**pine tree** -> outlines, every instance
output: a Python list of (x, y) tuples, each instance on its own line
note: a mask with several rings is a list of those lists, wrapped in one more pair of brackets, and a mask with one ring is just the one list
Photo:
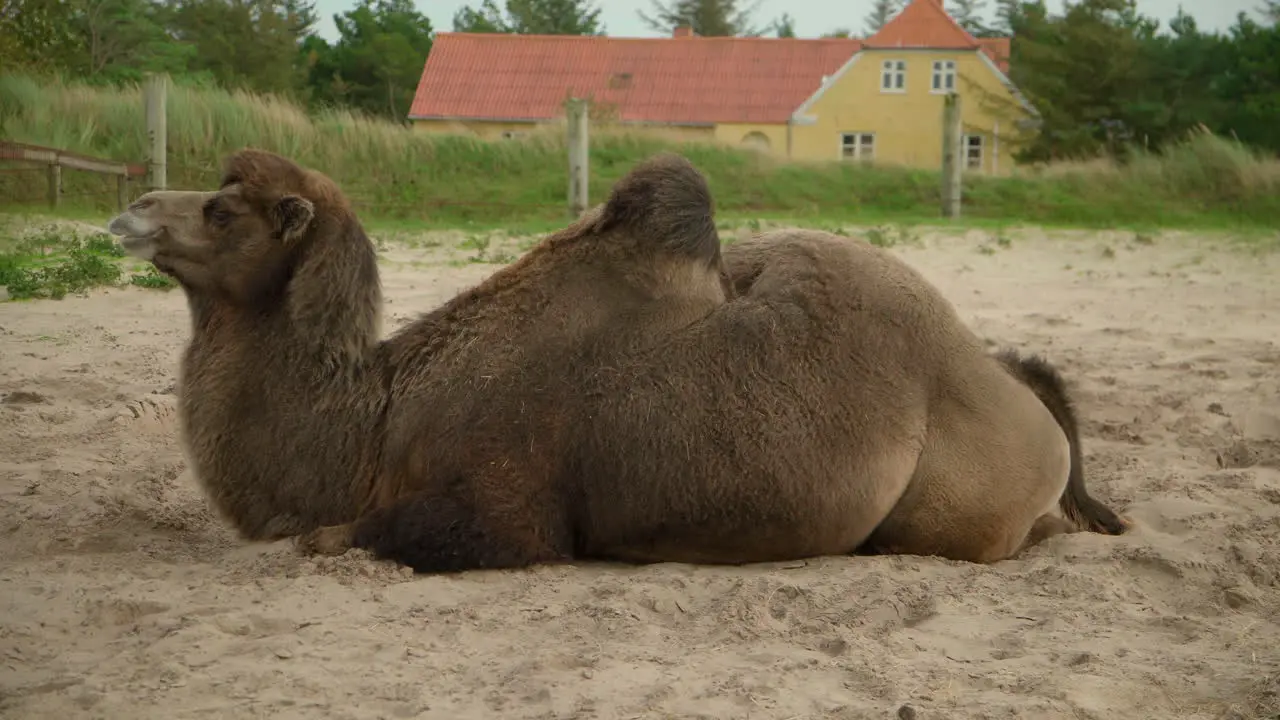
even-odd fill
[(986, 0), (949, 0), (947, 7), (948, 12), (961, 27), (976, 37), (982, 37), (990, 34), (990, 30), (985, 24), (982, 17), (986, 4)]
[(599, 20), (600, 11), (593, 0), (507, 0), (504, 13), (493, 0), (483, 0), (477, 8), (463, 7), (453, 17), (453, 27), (456, 32), (539, 34), (558, 35), (590, 35), (603, 34), (604, 29)]
[(794, 18), (788, 13), (783, 13), (773, 24), (773, 29), (777, 38), (796, 38), (794, 23)]
[(317, 100), (356, 107), (391, 118), (403, 121), (410, 107), (422, 69), (422, 65), (432, 46), (432, 27), (428, 18), (417, 10), (412, 0), (360, 0), (354, 8), (334, 18), (340, 37), (335, 45), (306, 50), (318, 51), (310, 69), (310, 82)]
[(1015, 36), (1019, 25), (1025, 16), (1025, 10), (1021, 0), (995, 0), (996, 6), (996, 22), (993, 30), (1000, 34), (1007, 36)]
[(1269, 22), (1274, 25), (1280, 24), (1280, 0), (1263, 0), (1263, 4), (1258, 9), (1259, 13)]
[(453, 30), (457, 32), (480, 33), (499, 33), (510, 32), (502, 13), (492, 0), (483, 0), (478, 8), (467, 6), (460, 8), (453, 17)]
[(600, 11), (592, 0), (507, 0), (507, 12), (514, 32), (525, 34), (590, 35), (603, 34), (604, 29), (599, 20)]
[(902, 0), (874, 0), (872, 11), (865, 19), (867, 36), (873, 34), (879, 30), (893, 18), (903, 7)]
[(642, 11), (636, 11), (642, 21), (655, 30), (669, 33), (679, 26), (690, 26), (695, 33), (702, 36), (757, 36), (761, 32), (752, 26), (751, 16), (760, 0), (750, 7), (742, 8), (737, 0), (652, 0), (653, 15), (648, 15)]

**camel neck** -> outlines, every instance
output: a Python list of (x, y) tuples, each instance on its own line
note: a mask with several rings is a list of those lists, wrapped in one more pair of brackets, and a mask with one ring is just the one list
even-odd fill
[(180, 399), (184, 436), (196, 475), (213, 502), (246, 539), (263, 540), (295, 534), (318, 526), (349, 522), (366, 500), (378, 471), (380, 436), (387, 402), (388, 372), (376, 345), (354, 353), (347, 335), (328, 345), (284, 315), (257, 318), (213, 310), (197, 330), (184, 357)]

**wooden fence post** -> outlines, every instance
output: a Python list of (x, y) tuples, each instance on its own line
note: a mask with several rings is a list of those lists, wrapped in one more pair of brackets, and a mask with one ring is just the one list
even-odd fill
[(942, 214), (948, 218), (959, 218), (961, 210), (962, 187), (961, 138), (961, 108), (959, 95), (953, 92), (946, 95), (944, 99), (942, 123), (942, 161), (941, 176)]
[(586, 99), (570, 98), (566, 104), (568, 160), (569, 168), (568, 199), (571, 218), (576, 219), (587, 209), (588, 201), (589, 159), (589, 140), (588, 103)]
[(167, 122), (166, 103), (167, 77), (164, 73), (148, 75), (144, 89), (146, 119), (149, 153), (148, 162), (148, 190), (166, 189), (167, 185)]
[(61, 166), (55, 161), (47, 165), (47, 181), (48, 185), (47, 192), (48, 203), (51, 209), (55, 209), (59, 206), (61, 195)]

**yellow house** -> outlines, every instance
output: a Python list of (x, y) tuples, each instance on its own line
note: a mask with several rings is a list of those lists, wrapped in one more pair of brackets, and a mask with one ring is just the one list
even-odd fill
[(539, 125), (560, 121), (567, 97), (589, 97), (596, 121), (644, 128), (676, 139), (709, 140), (750, 147), (776, 155), (801, 160), (835, 160), (936, 168), (941, 164), (942, 100), (951, 91), (961, 96), (964, 166), (973, 173), (1006, 174), (1014, 168), (1013, 154), (1037, 124), (1038, 114), (1006, 76), (1010, 38), (973, 38), (946, 13), (940, 0), (913, 0), (878, 32), (865, 40), (698, 37), (682, 27), (670, 38), (439, 33), (428, 58), (408, 117), (414, 127), (424, 132), (466, 133), (489, 139), (517, 139)]

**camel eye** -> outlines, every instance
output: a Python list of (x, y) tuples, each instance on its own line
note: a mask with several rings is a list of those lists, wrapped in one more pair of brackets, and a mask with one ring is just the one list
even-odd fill
[(232, 218), (232, 214), (228, 211), (224, 209), (218, 208), (211, 213), (211, 219), (213, 223), (220, 226), (224, 226), (230, 222)]

